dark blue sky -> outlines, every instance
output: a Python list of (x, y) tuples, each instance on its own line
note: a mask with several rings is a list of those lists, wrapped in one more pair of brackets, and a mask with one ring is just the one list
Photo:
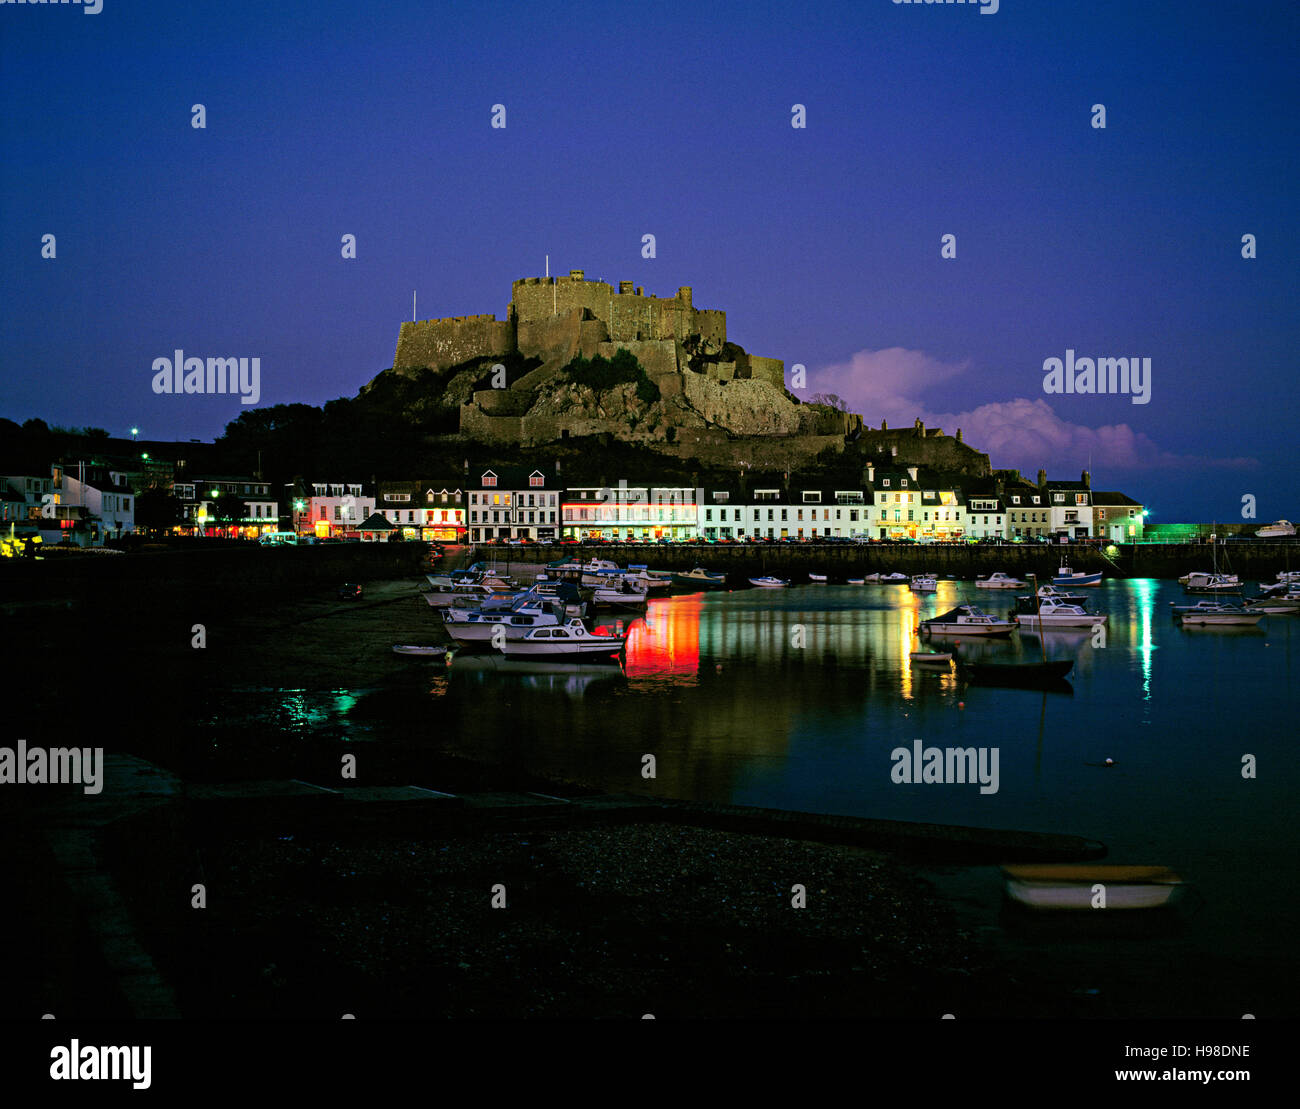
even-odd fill
[[(0, 414), (165, 437), (212, 437), (242, 410), (236, 397), (155, 397), (150, 388), (152, 360), (172, 353), (261, 357), (262, 405), (351, 395), (390, 361), (415, 288), (421, 317), (505, 311), (513, 278), (576, 268), (664, 296), (692, 284), (696, 306), (727, 310), (729, 336), (752, 352), (808, 366), (810, 391), (840, 392), (873, 426), (927, 417), (993, 454), (993, 463), (1073, 477), (1091, 461), (1097, 487), (1122, 489), (1151, 504), (1154, 520), (1238, 518), (1242, 494), (1257, 495), (1261, 520), (1300, 516), (1297, 440), (1296, 8), (1287, 4), (1002, 1), (998, 12), (873, 0), (831, 5), (697, 4), (189, 3), (107, 0), (97, 16), (71, 6), (0, 6), (0, 223), (4, 227)], [(1152, 402), (1135, 406), (1127, 396), (1044, 396), (1042, 362), (1070, 348), (1082, 355), (1151, 357)], [(357, 235), (358, 260), (340, 258), (342, 234)], [(57, 235), (57, 261), (39, 257), (44, 233)], [(943, 234), (957, 235), (957, 260), (939, 258)], [(1241, 259), (1244, 233), (1258, 236), (1258, 259)], [(789, 126), (793, 103), (807, 105), (807, 129)], [(190, 127), (191, 104), (206, 105), (207, 129)], [(1106, 104), (1107, 129), (1090, 127), (1092, 104)], [(495, 103), (507, 106), (506, 130), (488, 126)], [(657, 235), (657, 259), (641, 259), (644, 233)]]

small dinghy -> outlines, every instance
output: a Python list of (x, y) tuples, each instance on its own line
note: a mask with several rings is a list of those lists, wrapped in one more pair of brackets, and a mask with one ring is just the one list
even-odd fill
[(394, 645), (392, 649), (395, 654), (419, 657), (442, 657), (447, 653), (447, 647), (441, 646)]
[(809, 577), (810, 583), (817, 584), (825, 584), (827, 581), (827, 575), (821, 574), (809, 573)]
[(949, 666), (954, 657), (952, 653), (944, 652), (912, 651), (909, 656), (911, 663), (925, 665), (940, 665), (945, 667)]
[(750, 583), (755, 586), (761, 588), (783, 588), (789, 586), (789, 581), (787, 580), (769, 576), (754, 578), (749, 579)]
[(1082, 864), (1030, 864), (1002, 867), (1007, 897), (1019, 905), (1036, 911), (1092, 911), (1098, 908), (1137, 910), (1161, 908), (1171, 903), (1185, 885), (1180, 876), (1167, 867)]
[(861, 578), (848, 578), (847, 583), (851, 585), (864, 585), (867, 579)]

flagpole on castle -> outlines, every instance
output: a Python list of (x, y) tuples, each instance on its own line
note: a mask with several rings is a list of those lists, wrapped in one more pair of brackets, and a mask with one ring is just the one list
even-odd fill
[(413, 290), (413, 310), (412, 321), (415, 322), (416, 320), (416, 292), (417, 291)]

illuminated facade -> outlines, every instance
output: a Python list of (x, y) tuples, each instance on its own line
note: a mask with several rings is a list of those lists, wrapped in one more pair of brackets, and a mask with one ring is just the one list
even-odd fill
[(388, 481), (379, 483), (376, 498), (376, 510), (400, 530), (404, 539), (453, 543), (464, 543), (467, 537), (467, 511), (463, 480), (434, 479), (422, 481)]
[(698, 538), (696, 489), (684, 487), (629, 486), (622, 482), (618, 487), (594, 486), (573, 486), (566, 489), (562, 501), (562, 538), (615, 540), (626, 539), (659, 539), (686, 540)]
[(558, 477), (549, 477), (540, 470), (514, 466), (499, 466), (482, 470), (468, 490), (468, 529), (470, 542), (517, 539), (535, 541), (559, 538), (560, 491)]

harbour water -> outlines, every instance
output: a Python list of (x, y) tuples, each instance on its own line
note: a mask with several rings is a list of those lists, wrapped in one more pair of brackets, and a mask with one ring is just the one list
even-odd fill
[[(1137, 992), (1168, 993), (1174, 965), (1184, 966), (1183, 991), (1206, 990), (1246, 1008), (1295, 962), (1290, 940), (1300, 922), (1291, 843), (1297, 780), (1294, 678), (1300, 670), (1300, 621), (1272, 615), (1255, 629), (1182, 628), (1169, 609), (1185, 595), (1173, 581), (1117, 580), (1086, 591), (1091, 608), (1110, 617), (1103, 646), (1085, 629), (961, 645), (969, 657), (1074, 658), (1070, 694), (972, 686), (951, 670), (925, 670), (909, 662), (919, 621), (969, 600), (996, 614), (1012, 608), (1014, 593), (976, 590), (970, 582), (940, 581), (936, 594), (916, 596), (904, 586), (813, 586), (680, 595), (651, 602), (644, 618), (632, 621), (625, 665), (503, 667), (489, 656), (459, 655), (449, 666), (416, 664), (394, 688), (310, 694), (267, 691), (244, 701), (247, 713), (275, 726), (281, 742), (309, 744), (322, 731), (403, 751), (411, 768), (431, 749), (605, 790), (879, 818), (1075, 834), (1107, 844), (1108, 862), (1169, 866), (1194, 885), (1196, 901), (1173, 935), (1132, 941), (1090, 937), (1076, 952), (1084, 969), (1111, 955), (1134, 971)], [(898, 784), (890, 753), (920, 740), (926, 746), (997, 749), (999, 772), (996, 793), (972, 784)], [(937, 871), (931, 876), (962, 905), (970, 923), (998, 943), (999, 875), (991, 866)], [(223, 734), (248, 733), (226, 700)], [(655, 755), (655, 777), (643, 777), (645, 755)]]

